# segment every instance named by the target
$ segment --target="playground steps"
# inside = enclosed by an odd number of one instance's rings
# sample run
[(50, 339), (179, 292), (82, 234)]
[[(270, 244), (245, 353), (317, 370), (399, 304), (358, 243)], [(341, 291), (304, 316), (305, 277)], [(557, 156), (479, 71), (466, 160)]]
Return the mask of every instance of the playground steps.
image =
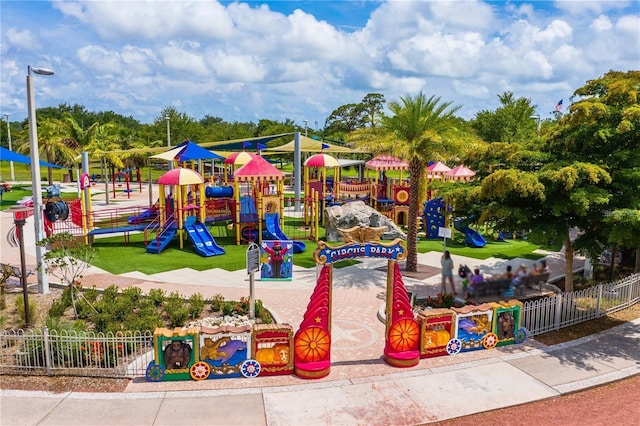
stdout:
[(152, 254), (158, 254), (164, 250), (175, 236), (177, 231), (176, 226), (172, 223), (165, 227), (156, 237), (153, 241), (148, 244), (146, 251)]

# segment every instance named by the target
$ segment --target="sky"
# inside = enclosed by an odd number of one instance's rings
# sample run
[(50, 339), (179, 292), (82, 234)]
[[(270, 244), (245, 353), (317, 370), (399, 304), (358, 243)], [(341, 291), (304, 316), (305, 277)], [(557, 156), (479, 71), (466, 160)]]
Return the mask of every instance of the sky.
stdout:
[(610, 71), (640, 70), (640, 0), (482, 1), (444, 0), (240, 1), (98, 1), (0, 1), (0, 114), (10, 114), (11, 122), (27, 118), (25, 78), (28, 66), (52, 69), (55, 76), (33, 76), (36, 107), (80, 104), (90, 111), (112, 111), (148, 124), (161, 118), (161, 111), (168, 106), (199, 121), (207, 115), (228, 121), (289, 120), (320, 130), (331, 112), (342, 105), (361, 102), (368, 93), (381, 93), (387, 101), (400, 101), (401, 97), (422, 93), (462, 107), (457, 114), (471, 120), (479, 111), (499, 108), (498, 95), (508, 91), (531, 100), (541, 118), (549, 118), (561, 98), (565, 112), (576, 89)]

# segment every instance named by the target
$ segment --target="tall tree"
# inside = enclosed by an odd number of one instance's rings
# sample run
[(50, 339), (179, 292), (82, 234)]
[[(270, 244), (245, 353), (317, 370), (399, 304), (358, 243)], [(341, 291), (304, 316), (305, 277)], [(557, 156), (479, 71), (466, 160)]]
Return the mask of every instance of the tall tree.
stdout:
[[(640, 89), (640, 71), (630, 71), (626, 72), (610, 71), (601, 77), (588, 81), (585, 85), (574, 92), (575, 101), (570, 105), (567, 112), (558, 122), (556, 127), (550, 134), (546, 149), (556, 157), (565, 161), (581, 161), (596, 164), (606, 169), (611, 176), (611, 184), (606, 188), (611, 195), (609, 205), (599, 214), (594, 214), (584, 232), (576, 241), (576, 248), (590, 252), (591, 257), (596, 257), (608, 244), (612, 243), (610, 236), (629, 232), (629, 221), (621, 219), (631, 217), (624, 211), (628, 209), (640, 211), (640, 118), (640, 104), (638, 96)], [(625, 239), (616, 238), (621, 247), (635, 249), (634, 244), (626, 245)], [(621, 218), (620, 222), (616, 223), (615, 218)]]
[(407, 241), (407, 254), (406, 271), (417, 271), (417, 222), (424, 170), (428, 162), (438, 157), (455, 146), (452, 140), (459, 136), (455, 135), (459, 121), (454, 115), (461, 106), (452, 106), (452, 102), (442, 102), (440, 97), (432, 96), (428, 98), (422, 91), (415, 96), (407, 95), (398, 101), (389, 102), (390, 115), (383, 115), (379, 126), (356, 133), (350, 139), (359, 140), (362, 147), (370, 149), (374, 152), (390, 152), (409, 162), (409, 177), (410, 181)]
[(471, 124), (480, 137), (489, 142), (524, 142), (535, 138), (537, 130), (538, 123), (534, 120), (535, 106), (531, 105), (531, 100), (526, 98), (515, 98), (513, 93), (508, 91), (498, 96), (501, 106), (494, 111), (484, 110), (477, 113)]
[(368, 123), (370, 127), (375, 127), (378, 120), (378, 117), (382, 115), (384, 105), (386, 101), (384, 95), (376, 93), (368, 93), (363, 99), (361, 103), (363, 111), (367, 118), (366, 122)]

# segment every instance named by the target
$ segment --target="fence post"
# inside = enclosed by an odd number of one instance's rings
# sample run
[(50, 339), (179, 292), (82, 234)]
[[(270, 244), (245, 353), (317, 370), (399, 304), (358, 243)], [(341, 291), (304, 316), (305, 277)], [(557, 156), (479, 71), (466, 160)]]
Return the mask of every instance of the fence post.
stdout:
[(48, 327), (45, 326), (43, 334), (44, 340), (45, 357), (46, 367), (46, 371), (47, 375), (51, 374), (52, 361), (51, 356), (50, 344), (49, 335), (49, 331)]
[(601, 309), (600, 311), (601, 306), (603, 289), (603, 285), (598, 283), (597, 287), (597, 291), (596, 308), (596, 316), (598, 319), (601, 315)]
[(557, 295), (556, 300), (556, 308), (554, 324), (554, 330), (560, 330), (561, 314), (563, 302), (563, 298), (562, 293), (561, 293)]

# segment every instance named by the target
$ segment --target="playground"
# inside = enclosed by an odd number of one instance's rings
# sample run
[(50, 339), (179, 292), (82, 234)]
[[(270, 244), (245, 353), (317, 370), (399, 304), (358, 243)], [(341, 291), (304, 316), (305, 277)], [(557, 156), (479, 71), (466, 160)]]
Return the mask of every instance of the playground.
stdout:
[[(172, 261), (158, 260), (168, 272), (180, 253), (182, 276), (186, 285), (195, 283), (195, 259), (203, 258), (208, 271), (202, 285), (225, 286), (225, 273), (212, 267), (210, 260), (218, 258), (229, 268), (227, 249), (241, 255), (249, 243), (261, 242), (263, 253), (261, 257), (263, 288), (283, 289), (291, 286), (276, 280), (283, 278), (299, 283), (298, 274), (310, 274), (299, 269), (299, 257), (303, 256), (316, 270), (307, 282), (307, 309), (288, 321), (278, 321), (270, 327), (244, 326), (234, 330), (196, 326), (181, 330), (155, 329), (154, 352), (144, 375), (150, 382), (266, 375), (294, 375), (306, 379), (320, 379), (331, 374), (332, 356), (333, 277), (343, 275), (341, 266), (357, 264), (370, 265), (372, 259), (383, 259), (387, 262), (374, 268), (382, 276), (375, 280), (386, 285), (384, 309), (375, 314), (384, 326), (380, 353), (385, 363), (396, 368), (416, 367), (422, 358), (454, 355), (463, 352), (524, 343), (528, 333), (522, 326), (522, 302), (513, 299), (468, 305), (462, 300), (436, 311), (414, 312), (414, 297), (436, 296), (439, 278), (437, 269), (431, 269), (429, 290), (417, 282), (407, 287), (400, 263), (407, 257), (403, 239), (381, 241), (364, 227), (341, 243), (325, 244), (320, 233), (321, 210), (325, 205), (349, 202), (354, 189), (360, 201), (364, 200), (393, 220), (407, 219), (408, 183), (401, 178), (407, 164), (389, 157), (377, 158), (364, 166), (373, 173), (373, 178), (354, 183), (343, 183), (340, 179), (340, 163), (327, 154), (312, 155), (305, 162), (306, 192), (312, 195), (285, 204), (284, 174), (259, 156), (239, 153), (224, 160), (228, 167), (223, 176), (205, 178), (193, 168), (175, 167), (160, 176), (156, 185), (144, 186), (137, 175), (137, 189), (132, 189), (127, 176), (117, 184), (114, 174), (111, 191), (92, 195), (93, 185), (90, 175), (82, 174), (80, 181), (80, 198), (69, 203), (69, 212), (55, 217), (46, 224), (47, 233), (75, 231), (75, 235), (90, 243), (113, 263), (135, 262), (135, 269), (122, 271), (152, 281), (164, 272), (153, 259), (169, 257)], [(433, 229), (454, 229), (461, 234), (461, 243), (473, 250), (482, 250), (488, 243), (468, 226), (471, 220), (455, 218), (451, 209), (441, 203), (424, 213), (425, 236)], [(336, 285), (363, 286), (362, 277), (346, 275), (337, 280)], [(83, 285), (90, 286), (101, 280), (99, 272), (83, 278)], [(59, 194), (48, 194), (46, 204), (60, 203)], [(126, 255), (116, 256), (114, 243), (129, 250)], [(289, 230), (294, 219), (302, 238)], [(227, 281), (230, 288), (239, 284), (236, 277)], [(284, 258), (293, 258), (293, 263), (283, 269)], [(244, 165), (235, 164), (240, 157), (246, 157)], [(443, 244), (438, 235), (430, 243)], [(142, 201), (155, 199), (157, 203), (145, 205)], [(303, 321), (295, 328), (285, 324), (296, 324), (300, 317)], [(504, 247), (511, 243), (495, 241)], [(139, 288), (149, 291), (144, 282)], [(269, 285), (267, 277), (277, 281)], [(100, 258), (93, 266), (100, 267)]]

